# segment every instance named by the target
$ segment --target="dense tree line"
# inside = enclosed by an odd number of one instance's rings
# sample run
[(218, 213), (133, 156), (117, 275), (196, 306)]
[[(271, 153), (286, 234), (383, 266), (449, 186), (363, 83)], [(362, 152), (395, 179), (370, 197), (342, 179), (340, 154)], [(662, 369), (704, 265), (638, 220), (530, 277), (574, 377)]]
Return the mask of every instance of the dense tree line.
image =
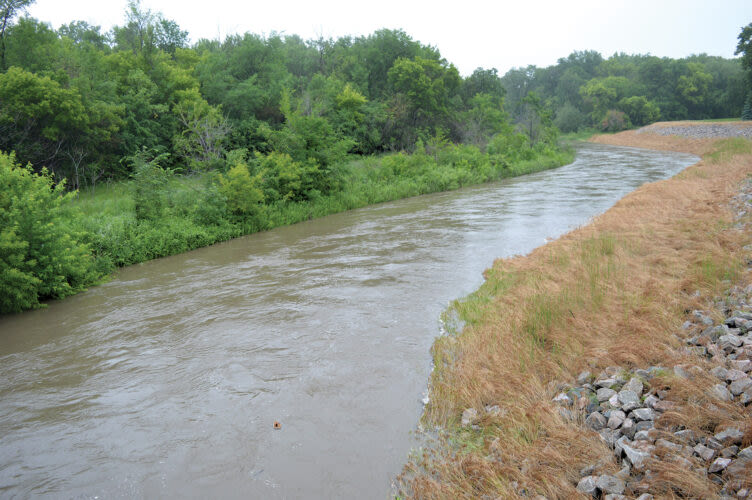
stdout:
[(133, 155), (147, 150), (154, 157), (168, 153), (167, 165), (191, 172), (228, 168), (227, 154), (238, 149), (264, 155), (274, 152), (290, 156), (296, 163), (314, 165), (324, 173), (348, 154), (369, 154), (392, 151), (412, 151), (418, 141), (441, 135), (456, 143), (467, 142), (483, 147), (495, 133), (512, 130), (503, 106), (504, 89), (495, 70), (478, 69), (466, 79), (432, 47), (421, 44), (400, 30), (381, 30), (367, 36), (305, 41), (296, 36), (246, 34), (229, 36), (224, 41), (200, 40), (189, 48), (187, 34), (174, 22), (131, 2), (124, 25), (107, 32), (79, 20), (56, 30), (36, 19), (16, 16), (29, 0), (4, 0), (7, 5), (17, 5), (15, 11), (6, 9), (6, 23), (2, 32), (0, 88), (0, 150), (15, 150), (18, 160), (49, 168), (58, 179), (66, 177), (71, 188), (94, 185), (103, 179), (130, 177)]
[(531, 66), (511, 70), (502, 77), (508, 109), (516, 116), (520, 115), (525, 96), (532, 92), (538, 94), (555, 116), (554, 122), (562, 131), (569, 132), (583, 128), (596, 127), (605, 130), (616, 130), (643, 125), (659, 120), (677, 120), (739, 117), (748, 89), (743, 70), (738, 60), (729, 59), (701, 54), (679, 59), (664, 58), (648, 55), (615, 54), (606, 59), (595, 51), (573, 52), (553, 66), (542, 68)]

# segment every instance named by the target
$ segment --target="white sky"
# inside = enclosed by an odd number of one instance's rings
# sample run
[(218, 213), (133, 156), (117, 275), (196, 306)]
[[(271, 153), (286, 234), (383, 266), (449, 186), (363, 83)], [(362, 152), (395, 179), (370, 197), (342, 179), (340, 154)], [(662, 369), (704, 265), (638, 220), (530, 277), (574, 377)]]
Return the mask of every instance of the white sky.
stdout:
[[(265, 35), (273, 31), (299, 35), (305, 39), (346, 35), (367, 35), (380, 28), (402, 28), (416, 40), (438, 47), (445, 58), (456, 65), (463, 75), (469, 75), (476, 67), (497, 68), (502, 75), (510, 68), (529, 65), (548, 66), (575, 50), (597, 50), (606, 57), (616, 52), (651, 54), (658, 56), (680, 57), (700, 53), (732, 57), (740, 29), (752, 21), (752, 0), (518, 0), (511, 2), (500, 0), (430, 1), (386, 0), (363, 2), (339, 0), (270, 0), (257, 1), (217, 0), (199, 2), (188, 0), (142, 0), (142, 6), (173, 20), (189, 33), (192, 41), (248, 31)], [(83, 20), (107, 30), (115, 24), (123, 24), (127, 0), (38, 0), (29, 10), (29, 15), (58, 27), (73, 20)]]

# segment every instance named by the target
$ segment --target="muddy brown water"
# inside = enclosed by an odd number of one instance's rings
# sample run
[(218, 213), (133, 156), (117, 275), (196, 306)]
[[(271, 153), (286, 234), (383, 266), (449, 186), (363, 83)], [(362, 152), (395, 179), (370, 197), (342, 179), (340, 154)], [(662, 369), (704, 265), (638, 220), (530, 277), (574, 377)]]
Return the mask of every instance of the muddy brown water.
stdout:
[(458, 191), (418, 197), (347, 212), (123, 269), (111, 282), (36, 311), (0, 318), (0, 497), (97, 498), (388, 498), (391, 483), (416, 441), (414, 435), (430, 370), (430, 344), (440, 332), (439, 316), (450, 300), (466, 295), (480, 285), (483, 271), (496, 257), (523, 254), (602, 213), (618, 199), (645, 182), (669, 177), (698, 159), (690, 155), (586, 144), (579, 148), (576, 162), (558, 169)]

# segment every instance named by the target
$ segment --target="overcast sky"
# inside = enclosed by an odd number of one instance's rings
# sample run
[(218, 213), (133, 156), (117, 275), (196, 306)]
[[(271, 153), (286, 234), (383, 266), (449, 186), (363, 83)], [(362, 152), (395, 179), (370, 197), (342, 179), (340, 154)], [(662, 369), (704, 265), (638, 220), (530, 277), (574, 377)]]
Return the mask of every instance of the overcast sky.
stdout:
[[(548, 66), (575, 50), (596, 50), (607, 56), (617, 52), (651, 54), (659, 56), (680, 57), (700, 53), (732, 57), (740, 28), (752, 22), (752, 0), (567, 0), (520, 0), (513, 2), (498, 0), (433, 1), (385, 0), (362, 2), (339, 0), (272, 0), (259, 1), (217, 0), (197, 2), (186, 0), (142, 0), (142, 6), (173, 20), (189, 32), (192, 42), (202, 38), (224, 38), (226, 34), (250, 32), (268, 34), (273, 31), (301, 35), (304, 39), (368, 34), (380, 28), (402, 28), (415, 39), (439, 48), (445, 58), (456, 65), (462, 74), (467, 75), (477, 67), (496, 68), (503, 74), (510, 68), (529, 65)], [(38, 0), (29, 10), (30, 15), (58, 27), (73, 20), (83, 20), (107, 29), (123, 22), (127, 0)]]

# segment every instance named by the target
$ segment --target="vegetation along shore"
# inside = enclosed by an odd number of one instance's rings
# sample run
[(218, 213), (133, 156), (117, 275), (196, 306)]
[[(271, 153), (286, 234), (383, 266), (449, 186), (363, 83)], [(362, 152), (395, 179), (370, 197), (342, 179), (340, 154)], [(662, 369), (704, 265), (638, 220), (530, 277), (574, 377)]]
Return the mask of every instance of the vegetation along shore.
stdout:
[(593, 137), (599, 143), (696, 153), (703, 159), (671, 179), (642, 186), (589, 224), (522, 257), (496, 260), (480, 290), (455, 303), (446, 315), (463, 327), (437, 340), (433, 348), (434, 366), (423, 424), (438, 431), (436, 439), (413, 456), (398, 482), (400, 496), (419, 498), (561, 498), (595, 496), (610, 498), (747, 498), (752, 490), (752, 377), (752, 267), (752, 237), (749, 229), (752, 213), (752, 142), (747, 137), (752, 128), (739, 123), (713, 124), (699, 123), (660, 123), (644, 129)]
[[(558, 143), (559, 131), (576, 134), (587, 128), (616, 131), (665, 119), (708, 119), (738, 115), (747, 98), (746, 62), (701, 54), (680, 59), (620, 54), (605, 58), (595, 51), (574, 52), (548, 68), (514, 68), (501, 77), (495, 69), (478, 68), (466, 77), (434, 47), (415, 40), (402, 30), (381, 29), (369, 35), (305, 41), (294, 35), (248, 33), (188, 44), (188, 34), (176, 23), (134, 1), (128, 3), (123, 24), (108, 31), (79, 20), (56, 28), (22, 13), (34, 0), (13, 0), (0, 5), (4, 21), (0, 36), (0, 209), (0, 314), (41, 306), (44, 300), (64, 297), (105, 279), (115, 268), (200, 247), (245, 234), (382, 201), (455, 188), (561, 165), (572, 160), (572, 152)], [(742, 50), (749, 39), (740, 36)]]

